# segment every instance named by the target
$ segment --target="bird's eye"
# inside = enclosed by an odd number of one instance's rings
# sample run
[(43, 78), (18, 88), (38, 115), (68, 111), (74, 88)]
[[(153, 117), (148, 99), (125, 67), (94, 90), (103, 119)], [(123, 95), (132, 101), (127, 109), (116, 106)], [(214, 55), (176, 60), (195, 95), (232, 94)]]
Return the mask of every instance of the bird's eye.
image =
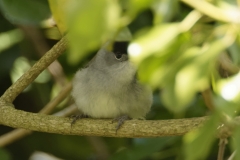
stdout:
[(119, 60), (122, 58), (122, 54), (115, 54), (116, 59)]
[(128, 58), (127, 54), (122, 53), (118, 52), (113, 54), (115, 55), (115, 58), (116, 60), (122, 62), (128, 60)]

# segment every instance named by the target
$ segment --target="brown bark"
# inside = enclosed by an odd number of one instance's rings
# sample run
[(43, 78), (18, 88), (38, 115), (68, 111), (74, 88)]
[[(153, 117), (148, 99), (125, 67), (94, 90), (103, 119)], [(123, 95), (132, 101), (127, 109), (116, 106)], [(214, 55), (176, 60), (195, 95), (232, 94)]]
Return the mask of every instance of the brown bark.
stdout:
[(138, 137), (153, 137), (170, 136), (174, 136), (183, 135), (188, 132), (199, 127), (202, 123), (206, 121), (207, 117), (192, 118), (186, 119), (159, 120), (132, 120), (126, 121), (122, 127), (118, 131), (116, 135), (116, 123), (112, 123), (112, 120), (104, 119), (92, 119), (88, 118), (79, 120), (71, 127), (71, 119), (55, 116), (25, 112), (26, 111), (17, 110), (12, 107), (8, 106), (0, 106), (0, 124), (8, 126), (15, 128), (21, 128), (30, 130), (35, 131), (68, 135), (93, 136), (116, 137), (127, 137), (131, 138)]

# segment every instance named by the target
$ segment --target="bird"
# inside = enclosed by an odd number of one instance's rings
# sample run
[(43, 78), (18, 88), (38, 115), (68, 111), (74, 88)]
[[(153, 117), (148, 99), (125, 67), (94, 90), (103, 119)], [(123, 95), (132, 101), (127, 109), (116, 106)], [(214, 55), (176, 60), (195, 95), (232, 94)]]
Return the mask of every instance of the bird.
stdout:
[(77, 107), (83, 114), (73, 117), (72, 125), (77, 119), (87, 117), (99, 119), (113, 119), (113, 122), (118, 122), (116, 127), (116, 131), (122, 126), (125, 120), (136, 119), (144, 119), (146, 115), (150, 110), (152, 103), (152, 92), (149, 86), (147, 86), (139, 82), (137, 78), (137, 70), (135, 65), (130, 62), (128, 56), (127, 52), (128, 42), (114, 42), (111, 49), (109, 49), (109, 43), (100, 48), (100, 49), (95, 56), (89, 63), (86, 67), (81, 69), (77, 71), (73, 79), (73, 88), (71, 94), (74, 100)]

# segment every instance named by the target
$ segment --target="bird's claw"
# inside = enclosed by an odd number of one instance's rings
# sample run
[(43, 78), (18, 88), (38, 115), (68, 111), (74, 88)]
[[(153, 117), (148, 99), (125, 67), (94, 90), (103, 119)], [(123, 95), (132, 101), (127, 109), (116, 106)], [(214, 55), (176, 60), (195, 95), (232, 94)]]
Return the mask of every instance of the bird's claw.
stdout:
[(72, 119), (71, 126), (72, 128), (72, 126), (78, 119), (87, 118), (88, 118), (88, 116), (83, 114), (80, 114), (76, 115), (72, 115), (68, 118)]
[(117, 133), (117, 132), (124, 123), (126, 120), (130, 120), (131, 118), (130, 117), (126, 115), (121, 115), (123, 116), (120, 116), (116, 118), (115, 117), (112, 121), (112, 124), (114, 122), (118, 122), (117, 126), (116, 127), (116, 135)]

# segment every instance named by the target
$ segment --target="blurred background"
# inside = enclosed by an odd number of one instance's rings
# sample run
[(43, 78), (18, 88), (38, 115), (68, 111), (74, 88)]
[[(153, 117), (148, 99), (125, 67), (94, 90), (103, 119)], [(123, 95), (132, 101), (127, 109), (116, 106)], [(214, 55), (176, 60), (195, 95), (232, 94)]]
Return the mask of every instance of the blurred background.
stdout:
[[(139, 76), (140, 80), (151, 85), (154, 92), (154, 101), (151, 111), (146, 118), (153, 120), (187, 118), (204, 116), (212, 114), (212, 107), (221, 102), (218, 113), (223, 112), (226, 104), (233, 106), (228, 116), (232, 118), (237, 115), (239, 97), (233, 101), (224, 99), (219, 84), (227, 84), (232, 76), (237, 75), (239, 63), (239, 27), (231, 15), (228, 21), (217, 17), (202, 14), (193, 9), (199, 5), (175, 0), (154, 0), (148, 1), (126, 0), (112, 1), (108, 0), (100, 1), (88, 0), (70, 1), (62, 0), (58, 2), (54, 0), (37, 0), (33, 1), (25, 0), (0, 0), (0, 95), (50, 49), (64, 34), (69, 33), (70, 48), (64, 53), (15, 99), (14, 104), (17, 109), (37, 113), (50, 101), (70, 82), (76, 71), (85, 65), (94, 55), (100, 46), (108, 39), (112, 39), (122, 28), (126, 28), (132, 35), (133, 39), (129, 48), (132, 60), (139, 68)], [(211, 126), (198, 134), (198, 141), (193, 144), (185, 140), (183, 136), (152, 138), (118, 138), (71, 136), (34, 132), (29, 135), (4, 146), (0, 146), (0, 160), (39, 159), (63, 159), (76, 160), (83, 159), (92, 160), (96, 159), (167, 160), (182, 160), (192, 154), (186, 148), (192, 147), (207, 159), (217, 159), (218, 142), (211, 131), (215, 128)], [(221, 0), (208, 3), (219, 9), (234, 9), (235, 17), (239, 12), (238, 3), (234, 1)], [(54, 112), (59, 111), (72, 104), (72, 99), (69, 97), (55, 108)], [(0, 126), (0, 136), (12, 131), (11, 127)], [(229, 157), (238, 144), (232, 147), (226, 146), (225, 157)], [(134, 44), (140, 45), (142, 50), (140, 56), (135, 56), (138, 52), (133, 48)], [(236, 97), (240, 95), (237, 90)], [(212, 139), (207, 142), (206, 138)]]

